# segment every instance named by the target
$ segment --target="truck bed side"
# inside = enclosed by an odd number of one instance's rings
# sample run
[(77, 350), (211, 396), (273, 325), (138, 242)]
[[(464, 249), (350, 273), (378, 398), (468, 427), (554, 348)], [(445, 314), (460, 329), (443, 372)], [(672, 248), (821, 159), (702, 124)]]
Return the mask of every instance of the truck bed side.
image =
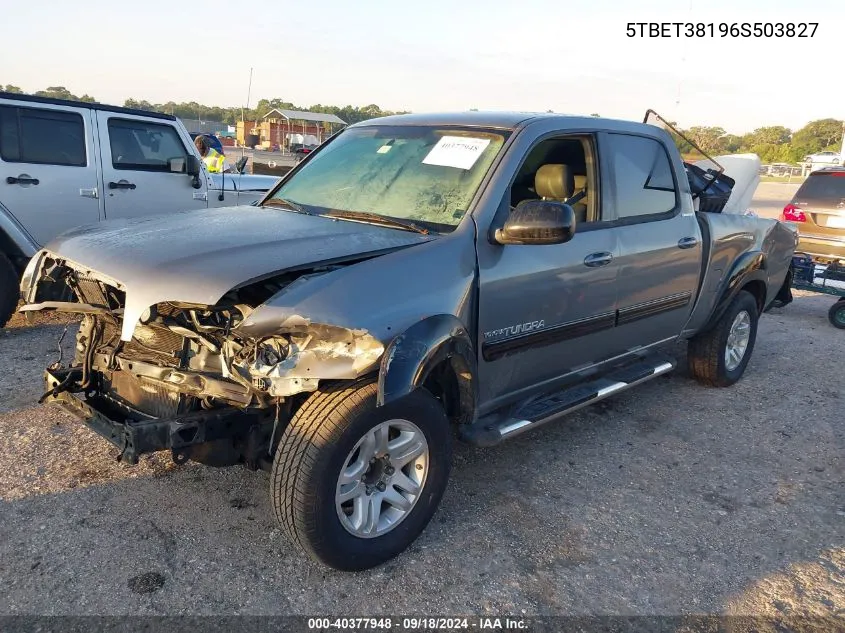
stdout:
[(698, 221), (702, 231), (704, 270), (698, 296), (691, 316), (681, 335), (686, 339), (705, 329), (720, 317), (722, 311), (737, 292), (745, 288), (754, 293), (762, 310), (774, 300), (787, 275), (797, 238), (795, 231), (776, 220), (731, 214), (697, 213)]

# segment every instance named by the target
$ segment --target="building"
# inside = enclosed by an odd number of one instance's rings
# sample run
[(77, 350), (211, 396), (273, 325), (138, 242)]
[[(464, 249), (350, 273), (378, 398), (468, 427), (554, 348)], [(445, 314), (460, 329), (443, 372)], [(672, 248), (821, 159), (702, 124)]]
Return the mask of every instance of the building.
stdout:
[(238, 143), (249, 147), (260, 146), (264, 148), (277, 147), (281, 150), (286, 150), (292, 144), (319, 144), (337, 130), (345, 126), (346, 122), (334, 115), (329, 114), (290, 110), (282, 110), (274, 108), (264, 115), (260, 121), (237, 122), (236, 136)]

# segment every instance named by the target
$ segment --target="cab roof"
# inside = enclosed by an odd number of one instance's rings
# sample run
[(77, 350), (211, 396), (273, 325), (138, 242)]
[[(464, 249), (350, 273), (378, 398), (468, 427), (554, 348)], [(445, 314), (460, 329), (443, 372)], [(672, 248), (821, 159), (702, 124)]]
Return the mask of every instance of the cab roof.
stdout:
[(643, 123), (636, 121), (614, 119), (581, 115), (540, 112), (500, 111), (462, 111), (460, 112), (442, 112), (401, 114), (369, 119), (355, 124), (348, 127), (360, 127), (380, 125), (393, 126), (460, 126), (511, 130), (534, 121), (547, 120), (559, 120), (563, 127), (594, 126), (601, 129), (631, 130), (642, 129)]
[(35, 103), (47, 104), (106, 111), (111, 112), (136, 115), (145, 117), (175, 121), (176, 117), (172, 115), (156, 112), (122, 107), (104, 104), (37, 96), (17, 93), (0, 92), (0, 99), (5, 99)]

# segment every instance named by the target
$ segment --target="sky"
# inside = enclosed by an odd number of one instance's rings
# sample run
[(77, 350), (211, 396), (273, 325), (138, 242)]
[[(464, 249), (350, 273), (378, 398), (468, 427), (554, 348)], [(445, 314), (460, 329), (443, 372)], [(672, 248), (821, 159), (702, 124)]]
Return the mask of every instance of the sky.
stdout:
[[(104, 102), (122, 104), (127, 96), (152, 102), (193, 101), (209, 105), (240, 106), (275, 97), (303, 106), (318, 104), (363, 106), (374, 103), (386, 110), (517, 110), (588, 114), (639, 120), (650, 107), (682, 126), (717, 125), (737, 135), (765, 125), (784, 125), (794, 130), (819, 117), (845, 119), (845, 86), (841, 66), (845, 37), (845, 0), (656, 0), (633, 3), (625, 0), (491, 0), (359, 1), (207, 0), (203, 2), (83, 0), (77, 2), (0, 0), (0, 9), (17, 28), (4, 28), (0, 55), (0, 84), (12, 83), (30, 92), (60, 84), (76, 94), (88, 93)], [(628, 22), (694, 22), (733, 23), (818, 22), (814, 38), (627, 38)]]

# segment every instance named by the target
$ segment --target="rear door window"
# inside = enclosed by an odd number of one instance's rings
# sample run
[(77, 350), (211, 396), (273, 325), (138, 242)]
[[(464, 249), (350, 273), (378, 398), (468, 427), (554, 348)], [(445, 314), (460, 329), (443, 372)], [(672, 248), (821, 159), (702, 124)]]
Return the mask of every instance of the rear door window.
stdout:
[(668, 154), (662, 143), (647, 137), (609, 132), (604, 150), (608, 156), (612, 171), (611, 176), (616, 188), (615, 205), (618, 219), (644, 221), (660, 217), (675, 210), (679, 199), (676, 184)]
[(120, 170), (133, 170), (170, 172), (170, 159), (184, 159), (188, 153), (176, 130), (170, 126), (138, 120), (110, 118), (108, 122), (109, 141), (113, 168)]
[(70, 166), (87, 166), (85, 128), (82, 116), (77, 113), (58, 110), (13, 106), (0, 106), (0, 158), (6, 162), (13, 162)]

